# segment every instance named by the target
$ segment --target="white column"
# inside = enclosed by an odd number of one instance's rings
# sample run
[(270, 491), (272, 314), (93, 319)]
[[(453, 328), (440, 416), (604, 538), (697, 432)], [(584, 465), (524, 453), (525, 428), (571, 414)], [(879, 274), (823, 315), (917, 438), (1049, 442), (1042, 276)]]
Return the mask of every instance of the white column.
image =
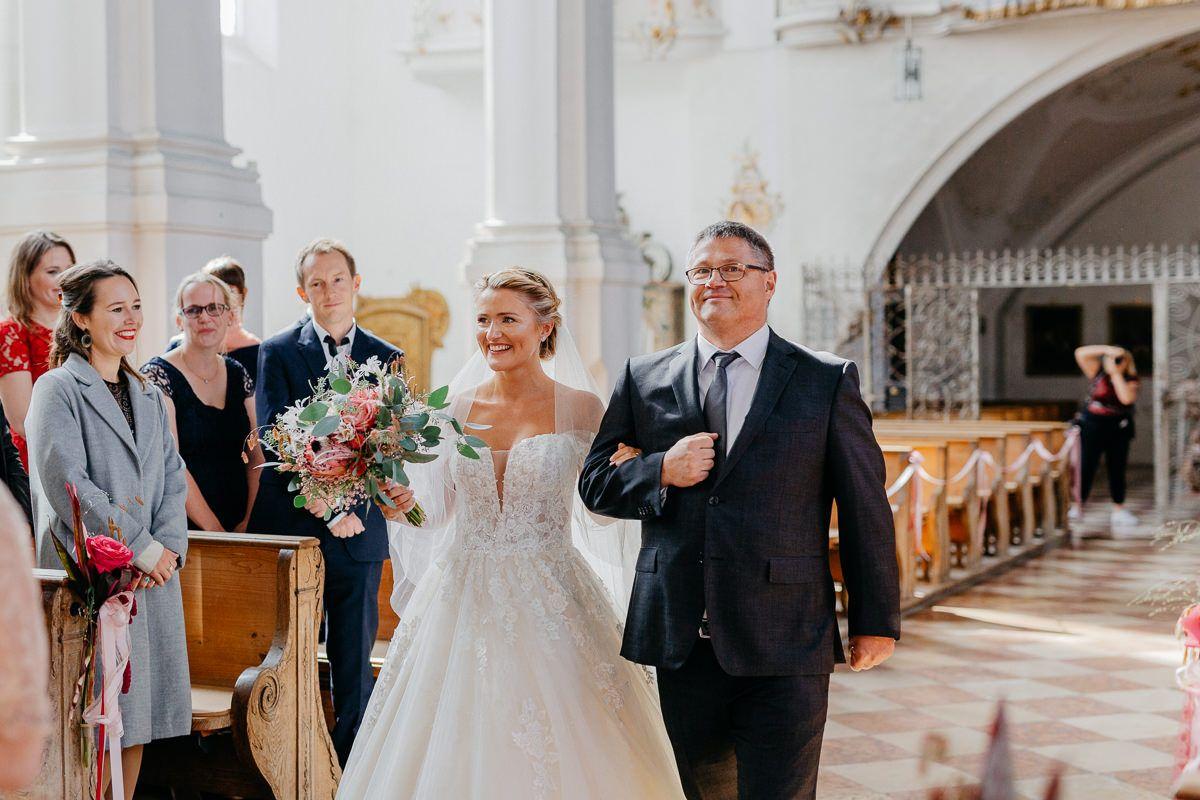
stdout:
[(583, 355), (600, 383), (609, 385), (626, 358), (640, 348), (641, 288), (648, 276), (637, 248), (626, 238), (616, 220), (612, 0), (489, 0), (485, 8), (484, 42), (488, 165), (486, 217), (469, 242), (464, 276), (468, 283), (490, 270), (517, 265), (545, 272), (565, 296), (565, 313)]
[[(262, 241), (271, 231), (271, 213), (263, 204), (255, 166), (233, 166), (239, 151), (224, 141), (221, 46), (217, 3), (183, 0), (99, 0), (82, 4), (69, 0), (7, 0), (18, 25), (15, 131), (8, 131), (0, 161), (0, 255), (5, 256), (21, 233), (36, 227), (52, 228), (70, 239), (81, 261), (106, 256), (129, 268), (138, 280), (147, 317), (138, 358), (158, 352), (174, 328), (171, 306), (179, 279), (222, 252), (235, 256), (246, 267), (253, 297), (261, 298)], [(255, 327), (262, 317), (258, 307), (247, 309), (248, 324)]]

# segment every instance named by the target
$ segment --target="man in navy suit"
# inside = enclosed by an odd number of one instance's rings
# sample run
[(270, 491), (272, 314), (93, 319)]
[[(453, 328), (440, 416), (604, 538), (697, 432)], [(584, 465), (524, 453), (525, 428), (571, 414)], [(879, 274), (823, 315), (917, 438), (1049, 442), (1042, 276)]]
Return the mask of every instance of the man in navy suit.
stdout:
[[(325, 562), (325, 640), (331, 671), (335, 723), (331, 740), (344, 767), (373, 687), (370, 657), (378, 630), (378, 595), (383, 563), (389, 557), (385, 513), (377, 506), (366, 501), (349, 512), (323, 520), (327, 508), (322, 505), (295, 508), (286, 475), (269, 468), (264, 470), (248, 529), (257, 533), (318, 537)], [(334, 360), (348, 358), (360, 364), (375, 355), (385, 364), (404, 357), (401, 351), (355, 324), (354, 301), (362, 282), (353, 258), (343, 243), (319, 238), (300, 251), (296, 260), (297, 293), (311, 308), (311, 318), (306, 318), (263, 342), (259, 353), (256, 401), (258, 423), (268, 426), (288, 407), (312, 395), (312, 387)]]

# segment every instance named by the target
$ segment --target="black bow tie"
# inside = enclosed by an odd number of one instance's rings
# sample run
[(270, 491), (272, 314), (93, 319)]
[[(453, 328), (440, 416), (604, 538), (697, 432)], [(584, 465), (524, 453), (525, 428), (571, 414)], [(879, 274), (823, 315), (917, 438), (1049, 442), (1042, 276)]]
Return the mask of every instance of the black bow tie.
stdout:
[(344, 346), (350, 344), (350, 340), (348, 335), (343, 337), (340, 342), (336, 343), (332, 336), (327, 334), (322, 338), (326, 345), (330, 357), (336, 357), (338, 354), (337, 350), (339, 346)]

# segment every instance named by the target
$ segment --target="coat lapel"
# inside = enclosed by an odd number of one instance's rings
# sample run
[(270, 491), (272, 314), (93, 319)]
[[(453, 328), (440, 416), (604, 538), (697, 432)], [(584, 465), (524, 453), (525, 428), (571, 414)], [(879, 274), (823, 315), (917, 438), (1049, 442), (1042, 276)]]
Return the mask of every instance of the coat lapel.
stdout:
[(761, 431), (769, 414), (773, 410), (796, 368), (797, 364), (785, 342), (772, 332), (751, 407), (731, 449), (721, 466), (714, 487), (725, 478)]
[(312, 321), (310, 318), (301, 328), (297, 341), (302, 358), (310, 370), (313, 383), (320, 378), (325, 376), (327, 372), (327, 363), (325, 345), (318, 338)]
[(700, 407), (696, 365), (697, 347), (694, 337), (691, 341), (681, 346), (669, 365), (670, 381), (687, 430), (694, 434), (704, 430), (705, 425)]
[(156, 443), (161, 443), (160, 434), (157, 433), (159, 426), (159, 407), (152, 394), (156, 389), (148, 382), (142, 384), (126, 374), (125, 379), (128, 383), (134, 419), (135, 436), (139, 465), (148, 462), (153, 455), (153, 448)]
[(96, 413), (117, 435), (125, 444), (133, 456), (138, 457), (137, 446), (132, 432), (121, 410), (111, 392), (101, 377), (92, 365), (80, 355), (72, 353), (64, 364), (81, 384), (83, 397)]

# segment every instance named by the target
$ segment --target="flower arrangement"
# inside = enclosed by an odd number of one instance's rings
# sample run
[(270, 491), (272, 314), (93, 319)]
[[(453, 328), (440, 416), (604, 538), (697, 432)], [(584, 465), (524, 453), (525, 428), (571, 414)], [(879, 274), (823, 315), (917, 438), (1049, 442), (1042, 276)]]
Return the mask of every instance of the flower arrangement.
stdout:
[[(83, 658), (73, 695), (70, 721), (80, 723), (81, 749), (85, 766), (92, 764), (93, 729), (98, 729), (96, 798), (101, 797), (106, 728), (110, 738), (110, 752), (118, 752), (122, 730), (117, 696), (128, 692), (132, 679), (127, 626), (137, 612), (134, 589), (143, 574), (132, 565), (133, 553), (125, 543), (120, 528), (110, 521), (109, 535), (89, 533), (84, 526), (78, 492), (72, 484), (66, 484), (72, 510), (73, 557), (56, 537), (51, 538), (67, 576), (66, 585), (77, 601), (77, 612), (85, 621)], [(115, 786), (120, 785), (118, 757), (112, 768)], [(98, 639), (101, 651), (97, 658)]]
[[(446, 427), (453, 428), (458, 452), (468, 458), (480, 458), (476, 449), (487, 446), (482, 440), (465, 432), (467, 426), (447, 414), (449, 387), (444, 386), (424, 396), (413, 392), (396, 362), (386, 367), (374, 356), (361, 365), (342, 359), (335, 360), (327, 373), (316, 383), (312, 396), (289, 407), (259, 435), (262, 442), (279, 460), (262, 465), (291, 475), (289, 490), (295, 492), (294, 507), (324, 504), (326, 520), (334, 513), (346, 511), (366, 499), (393, 509), (395, 505), (385, 491), (390, 481), (409, 486), (405, 465), (433, 462), (438, 456), (434, 451), (446, 437)], [(405, 515), (411, 525), (422, 526), (426, 515), (418, 504)]]

